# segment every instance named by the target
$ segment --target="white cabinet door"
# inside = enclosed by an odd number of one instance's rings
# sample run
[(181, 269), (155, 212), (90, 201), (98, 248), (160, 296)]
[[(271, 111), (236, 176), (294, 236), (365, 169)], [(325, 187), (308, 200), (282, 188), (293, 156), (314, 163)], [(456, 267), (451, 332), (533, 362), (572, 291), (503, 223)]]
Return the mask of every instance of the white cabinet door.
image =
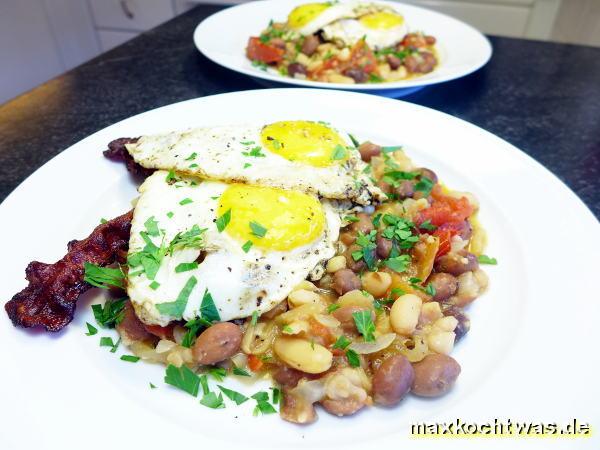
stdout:
[(115, 30), (101, 30), (103, 29), (97, 31), (100, 44), (102, 52), (105, 52), (133, 38), (140, 33), (135, 32)]
[(13, 97), (47, 80), (63, 71), (63, 64), (44, 10), (37, 0), (1, 0), (0, 8), (0, 104)]
[(100, 28), (105, 28), (126, 30), (133, 31), (144, 31), (156, 26), (174, 17), (173, 6), (171, 0), (89, 0), (92, 10), (96, 26)]

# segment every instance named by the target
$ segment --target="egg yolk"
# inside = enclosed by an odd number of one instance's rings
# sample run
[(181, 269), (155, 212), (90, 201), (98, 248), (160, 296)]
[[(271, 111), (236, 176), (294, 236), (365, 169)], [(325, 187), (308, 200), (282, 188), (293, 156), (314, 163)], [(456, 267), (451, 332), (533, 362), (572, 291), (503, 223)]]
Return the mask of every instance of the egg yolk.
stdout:
[(224, 231), (241, 243), (252, 242), (254, 246), (267, 250), (281, 251), (290, 250), (310, 243), (320, 236), (325, 226), (325, 215), (321, 204), (316, 198), (300, 192), (281, 189), (240, 184), (231, 184), (222, 194), (219, 201), (218, 212), (219, 217), (231, 210), (230, 221)]
[(386, 12), (378, 12), (364, 15), (359, 19), (362, 24), (367, 28), (372, 29), (390, 29), (399, 26), (403, 24), (404, 20), (403, 16), (394, 13)]
[(311, 3), (307, 4), (301, 5), (292, 10), (288, 16), (288, 26), (295, 29), (301, 28), (312, 21), (324, 11), (330, 7), (330, 4), (324, 3)]
[(346, 143), (336, 131), (320, 123), (305, 121), (283, 121), (264, 126), (261, 135), (262, 145), (271, 152), (279, 155), (291, 161), (299, 161), (317, 167), (324, 167), (347, 159)]

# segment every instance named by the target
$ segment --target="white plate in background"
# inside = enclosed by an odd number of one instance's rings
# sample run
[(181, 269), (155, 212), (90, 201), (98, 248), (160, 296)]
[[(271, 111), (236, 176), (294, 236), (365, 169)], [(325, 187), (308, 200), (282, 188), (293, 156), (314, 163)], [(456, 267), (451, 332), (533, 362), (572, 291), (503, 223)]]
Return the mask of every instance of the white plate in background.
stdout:
[[(498, 266), (484, 266), (490, 278), (490, 289), (468, 309), (473, 327), (452, 353), (463, 368), (454, 390), (437, 400), (408, 396), (397, 408), (367, 408), (353, 417), (338, 419), (319, 409), (319, 420), (311, 426), (298, 426), (280, 420), (278, 416), (252, 417), (250, 403), (219, 410), (204, 408), (196, 399), (163, 383), (164, 367), (140, 362), (133, 364), (118, 360), (123, 348), (114, 354), (99, 345), (99, 336), (116, 335), (103, 329), (94, 337), (85, 336), (85, 322), (95, 323), (88, 304), (105, 293), (92, 291), (79, 302), (74, 322), (56, 335), (14, 329), (5, 313), (0, 314), (3, 370), (0, 376), (0, 448), (10, 450), (38, 448), (51, 449), (75, 448), (102, 449), (118, 443), (119, 448), (162, 449), (195, 447), (261, 449), (439, 448), (458, 449), (500, 448), (517, 445), (543, 449), (563, 447), (598, 448), (598, 438), (553, 440), (543, 439), (415, 439), (410, 437), (410, 425), (417, 422), (488, 421), (495, 418), (540, 422), (578, 420), (598, 425), (600, 412), (594, 399), (600, 398), (598, 371), (600, 366), (597, 285), (600, 226), (589, 210), (567, 187), (534, 160), (501, 139), (462, 120), (414, 104), (356, 93), (303, 89), (273, 89), (231, 93), (190, 100), (149, 111), (107, 127), (65, 150), (29, 177), (0, 206), (4, 257), (0, 259), (0, 296), (5, 302), (25, 286), (24, 269), (30, 260), (53, 262), (63, 256), (68, 240), (86, 237), (101, 217), (110, 218), (129, 210), (137, 188), (122, 165), (105, 159), (101, 152), (112, 139), (199, 126), (242, 123), (265, 123), (288, 119), (325, 120), (361, 139), (388, 145), (402, 144), (415, 163), (433, 169), (449, 187), (474, 193), (481, 202), (480, 218), (489, 234), (488, 254), (498, 259)], [(259, 387), (226, 379), (226, 385), (249, 395)], [(158, 389), (148, 388), (151, 381)]]
[(275, 71), (265, 71), (253, 66), (246, 56), (245, 51), (250, 36), (257, 36), (267, 27), (270, 20), (283, 22), (294, 7), (308, 0), (265, 0), (250, 2), (222, 10), (208, 17), (197, 26), (194, 33), (194, 42), (199, 51), (214, 62), (232, 70), (266, 81), (309, 87), (363, 91), (391, 96), (406, 95), (425, 86), (459, 78), (475, 71), (487, 63), (491, 56), (492, 50), (490, 43), (481, 33), (471, 26), (449, 16), (430, 10), (397, 2), (375, 1), (395, 8), (404, 16), (410, 31), (421, 31), (436, 37), (440, 60), (440, 64), (433, 72), (411, 79), (385, 83), (366, 83), (354, 84), (330, 83), (296, 79), (281, 75)]

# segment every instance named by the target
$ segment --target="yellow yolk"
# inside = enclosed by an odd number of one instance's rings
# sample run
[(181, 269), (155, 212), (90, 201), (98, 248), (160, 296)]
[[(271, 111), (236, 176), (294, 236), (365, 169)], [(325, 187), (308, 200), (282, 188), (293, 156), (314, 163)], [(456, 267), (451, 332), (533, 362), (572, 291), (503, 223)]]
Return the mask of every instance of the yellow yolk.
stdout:
[[(219, 200), (218, 213), (219, 217), (231, 209), (231, 216), (230, 221), (224, 231), (242, 243), (250, 241), (258, 248), (269, 250), (280, 251), (290, 250), (310, 243), (317, 239), (323, 231), (325, 224), (325, 215), (321, 204), (316, 198), (300, 192), (241, 184), (232, 184), (224, 191)], [(258, 236), (262, 233), (266, 230), (263, 237)]]
[(288, 17), (288, 23), (289, 27), (296, 29), (301, 28), (312, 21), (324, 11), (330, 7), (330, 5), (325, 3), (311, 3), (307, 4), (301, 5), (293, 9), (290, 13)]
[(386, 12), (378, 12), (370, 14), (363, 16), (358, 20), (367, 28), (374, 29), (390, 29), (399, 26), (403, 24), (404, 20), (403, 16), (394, 13)]
[(265, 126), (261, 133), (262, 144), (271, 152), (279, 155), (291, 161), (297, 161), (309, 164), (316, 167), (324, 167), (340, 161), (347, 159), (346, 143), (338, 133), (325, 125), (319, 123), (306, 121), (282, 121)]

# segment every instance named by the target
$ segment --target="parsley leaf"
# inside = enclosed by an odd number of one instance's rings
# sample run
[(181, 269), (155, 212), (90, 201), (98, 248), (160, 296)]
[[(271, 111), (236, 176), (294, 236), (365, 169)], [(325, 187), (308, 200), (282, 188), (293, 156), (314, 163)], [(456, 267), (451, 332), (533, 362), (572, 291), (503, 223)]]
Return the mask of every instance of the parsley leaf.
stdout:
[(252, 234), (253, 235), (261, 238), (265, 236), (267, 232), (267, 230), (265, 227), (258, 223), (250, 220), (249, 224)]
[(197, 268), (198, 268), (198, 263), (194, 261), (194, 262), (185, 263), (181, 263), (179, 264), (175, 267), (175, 271), (176, 273), (180, 273), (193, 270)]
[(223, 368), (214, 366), (215, 367), (210, 367), (208, 370), (209, 375), (210, 375), (216, 380), (220, 382), (222, 382), (227, 375), (227, 371)]
[(242, 152), (243, 155), (249, 157), (266, 157), (266, 155), (260, 151), (262, 150), (260, 146), (255, 146), (257, 147), (254, 147), (248, 151)]
[(410, 255), (400, 255), (395, 257), (386, 259), (384, 263), (387, 267), (397, 272), (402, 272), (406, 271), (410, 263)]
[(246, 369), (235, 366), (233, 369), (233, 374), (236, 375), (240, 376), (251, 377), (251, 375)]
[(140, 357), (132, 355), (123, 355), (119, 358), (122, 360), (128, 362), (135, 363), (139, 361), (140, 359)]
[(418, 228), (423, 229), (429, 231), (433, 231), (438, 228), (437, 227), (431, 223), (430, 219), (428, 219), (420, 224)]
[(256, 325), (258, 321), (259, 315), (258, 311), (254, 310), (252, 314), (251, 325), (254, 326)]
[(479, 263), (483, 264), (496, 265), (498, 264), (497, 259), (483, 254), (477, 257)]
[(415, 191), (421, 191), (425, 197), (429, 196), (435, 184), (430, 178), (424, 176), (423, 175), (417, 183), (416, 183), (414, 187)]
[(338, 304), (332, 303), (334, 304), (330, 304), (327, 309), (327, 312), (330, 314), (341, 307), (339, 304)]
[(334, 148), (331, 154), (331, 160), (341, 160), (347, 157), (347, 150), (341, 144), (337, 144)]
[(117, 269), (105, 267), (101, 267), (85, 261), (84, 266), (84, 281), (85, 281), (93, 286), (105, 289), (109, 289), (112, 286), (123, 288), (125, 287), (124, 280), (125, 276), (120, 267)]
[(187, 305), (189, 297), (192, 291), (197, 284), (197, 280), (195, 276), (191, 276), (186, 283), (179, 294), (177, 298), (174, 302), (169, 302), (158, 304), (156, 306), (157, 310), (162, 314), (178, 318), (182, 318), (181, 317)]
[(216, 307), (212, 297), (207, 288), (205, 291), (201, 303), (200, 313), (202, 318), (209, 322), (221, 321), (220, 315)]
[(225, 408), (225, 403), (224, 405), (222, 394), (217, 394), (213, 392), (209, 392), (204, 395), (200, 401), (201, 404), (207, 407), (214, 409), (220, 409)]
[(347, 349), (346, 352), (346, 356), (351, 367), (360, 367), (360, 359), (358, 355), (355, 351), (351, 349)]
[(277, 412), (275, 408), (269, 403), (269, 393), (261, 391), (251, 396), (257, 403), (256, 407), (254, 408), (253, 415), (263, 414), (269, 414)]
[(149, 287), (154, 290), (156, 290), (160, 287), (160, 283), (159, 283), (156, 281), (152, 281), (152, 283), (150, 283)]
[[(141, 266), (143, 270), (138, 273), (145, 273), (148, 279), (153, 280), (158, 272), (162, 260), (167, 251), (167, 247), (161, 244), (160, 248), (156, 246), (145, 231), (141, 231), (140, 235), (147, 245), (140, 251), (129, 255), (127, 261), (130, 268)], [(130, 271), (130, 277), (132, 274)]]
[(352, 313), (352, 315), (356, 327), (360, 334), (362, 334), (365, 342), (371, 342), (375, 340), (374, 334), (375, 326), (372, 320), (371, 315), (371, 311), (366, 310), (363, 310)]
[(358, 218), (354, 215), (347, 215), (343, 217), (343, 220), (350, 223), (354, 223), (359, 221), (360, 219)]
[(164, 379), (165, 383), (169, 384), (186, 392), (195, 397), (198, 395), (200, 381), (199, 376), (186, 366), (184, 364), (179, 368), (171, 364), (169, 364), (166, 370), (166, 374)]
[(86, 321), (86, 325), (88, 330), (88, 332), (84, 334), (86, 334), (86, 336), (92, 336), (96, 334), (97, 334), (98, 330), (94, 326), (87, 322)]
[(111, 337), (101, 337), (100, 340), (100, 344), (98, 344), (102, 347), (114, 347), (115, 344), (114, 343)]
[(351, 341), (343, 335), (340, 335), (334, 344), (332, 348), (333, 349), (346, 349), (351, 343)]
[(197, 153), (195, 152), (194, 151), (191, 155), (186, 158), (185, 157), (185, 161), (189, 161), (193, 160), (197, 157)]
[(242, 394), (236, 391), (226, 388), (225, 387), (221, 385), (217, 385), (218, 387), (222, 392), (226, 396), (231, 400), (235, 402), (238, 406), (249, 400), (249, 398)]
[(113, 328), (122, 321), (124, 314), (124, 307), (127, 300), (125, 297), (121, 299), (113, 300), (107, 300), (103, 306), (100, 304), (95, 304), (91, 306), (96, 321), (101, 327)]
[(207, 231), (206, 227), (201, 229), (196, 223), (187, 231), (182, 233), (182, 232), (177, 233), (169, 245), (167, 251), (169, 254), (173, 254), (174, 250), (188, 248), (201, 248), (203, 245), (203, 234)]
[(170, 169), (165, 179), (166, 182), (170, 185), (171, 185), (178, 181), (178, 179), (176, 176), (174, 171)]
[(183, 206), (194, 202), (193, 201), (191, 198), (185, 198), (178, 203), (182, 206)]
[(252, 241), (248, 240), (249, 241), (246, 241), (242, 247), (242, 249), (246, 254), (250, 250), (253, 245)]
[(152, 216), (148, 218), (144, 224), (146, 231), (149, 236), (159, 236), (160, 232), (158, 228), (158, 224), (154, 217), (155, 216)]
[(368, 234), (366, 235), (361, 232), (359, 232), (356, 240), (356, 244), (362, 248), (359, 250), (352, 252), (352, 258), (356, 261), (363, 259), (365, 262), (369, 270), (373, 270), (375, 267), (375, 261), (376, 263), (375, 254), (376, 245), (375, 241), (377, 230), (373, 230)]
[(229, 223), (231, 219), (231, 208), (230, 208), (222, 215), (216, 219), (216, 225), (219, 232), (219, 233), (223, 231), (227, 226)]
[(205, 395), (209, 393), (210, 391), (208, 384), (208, 380), (206, 375), (204, 374), (199, 377), (199, 381), (200, 385), (202, 388), (203, 395)]

